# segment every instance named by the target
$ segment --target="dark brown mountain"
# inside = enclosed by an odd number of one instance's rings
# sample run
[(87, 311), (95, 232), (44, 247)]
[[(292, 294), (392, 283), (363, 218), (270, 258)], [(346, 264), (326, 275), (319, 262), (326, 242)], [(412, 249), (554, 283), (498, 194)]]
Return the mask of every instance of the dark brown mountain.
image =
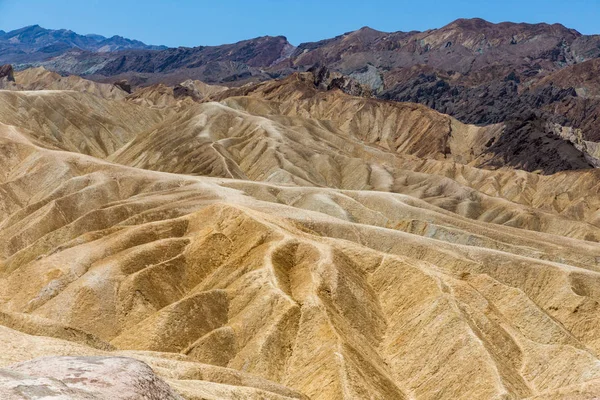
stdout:
[[(186, 47), (172, 48), (160, 51), (150, 50), (132, 50), (102, 53), (78, 50), (73, 50), (35, 65), (42, 65), (46, 68), (64, 74), (86, 75), (98, 80), (115, 77), (129, 80), (135, 84), (150, 84), (160, 82), (178, 83), (184, 80), (192, 78), (208, 82), (239, 82), (256, 76), (260, 80), (271, 79), (269, 75), (262, 73), (261, 68), (268, 67), (288, 57), (295, 48), (283, 36), (274, 37), (267, 36), (227, 45), (190, 48)], [(21, 69), (30, 65), (25, 64), (17, 67)]]
[[(397, 69), (409, 68), (418, 65), (427, 65), (437, 70), (448, 71), (462, 75), (470, 75), (480, 71), (493, 70), (496, 74), (503, 69), (509, 72), (514, 69), (531, 74), (557, 70), (576, 61), (598, 56), (588, 51), (591, 44), (600, 43), (597, 38), (585, 37), (576, 31), (560, 25), (503, 23), (495, 24), (479, 19), (460, 19), (442, 28), (421, 32), (404, 32), (386, 33), (364, 28), (321, 42), (302, 44), (297, 48), (287, 65), (298, 68), (311, 66), (318, 61), (347, 74), (352, 74), (368, 65), (373, 65), (386, 76), (394, 74)], [(480, 82), (474, 81), (474, 85), (485, 81), (486, 74), (479, 72)]]
[[(600, 56), (600, 37), (583, 35), (562, 25), (501, 23), (495, 24), (479, 19), (460, 19), (442, 28), (419, 32), (403, 32), (385, 33), (367, 27), (319, 42), (305, 43), (295, 48), (283, 37), (264, 37), (221, 46), (168, 49), (162, 51), (130, 50), (97, 54), (82, 46), (77, 47), (85, 51), (69, 51), (41, 62), (45, 67), (64, 74), (94, 75), (108, 77), (126, 73), (151, 74), (171, 74), (192, 69), (192, 74), (185, 74), (190, 78), (208, 78), (217, 81), (237, 81), (247, 79), (249, 75), (256, 75), (263, 79), (290, 74), (297, 70), (305, 70), (316, 64), (321, 64), (369, 83), (377, 89), (391, 89), (402, 70), (416, 66), (426, 66), (442, 73), (448, 73), (470, 86), (486, 82), (491, 78), (503, 78), (514, 70), (517, 75), (530, 77), (558, 70), (569, 65)], [(235, 68), (219, 66), (223, 71), (206, 71), (206, 66), (226, 62), (238, 64)], [(382, 79), (375, 79), (374, 75), (380, 75)]]
[[(540, 138), (550, 137), (594, 141), (600, 140), (600, 128), (596, 122), (600, 111), (600, 101), (594, 97), (599, 93), (598, 72), (600, 49), (600, 37), (583, 35), (562, 25), (501, 23), (493, 24), (480, 19), (460, 19), (442, 28), (423, 32), (410, 32), (384, 33), (365, 28), (324, 41), (300, 45), (291, 58), (276, 67), (288, 71), (306, 68), (318, 62), (352, 77), (361, 83), (370, 86), (375, 94), (384, 99), (420, 103), (455, 117), (463, 122), (483, 125), (509, 121), (517, 134), (507, 143), (494, 145), (502, 147), (501, 153), (510, 154), (509, 148), (519, 152), (512, 141), (538, 143)], [(556, 124), (577, 130), (558, 137), (553, 128)], [(598, 154), (590, 150), (591, 163)]]
[(563, 88), (573, 88), (577, 91), (579, 96), (584, 97), (593, 97), (600, 96), (600, 58), (595, 58), (584, 62), (572, 65), (551, 74), (550, 74), (534, 84), (535, 87), (542, 87), (547, 85), (551, 85)]

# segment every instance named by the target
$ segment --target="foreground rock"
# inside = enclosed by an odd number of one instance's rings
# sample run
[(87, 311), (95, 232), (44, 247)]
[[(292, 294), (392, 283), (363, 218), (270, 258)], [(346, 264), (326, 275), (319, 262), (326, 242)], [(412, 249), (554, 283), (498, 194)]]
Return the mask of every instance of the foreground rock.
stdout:
[(30, 399), (115, 399), (130, 400), (137, 399), (160, 400), (178, 400), (182, 398), (171, 389), (163, 380), (156, 376), (150, 367), (141, 361), (123, 357), (46, 357), (14, 365), (6, 369), (0, 370), (0, 398), (5, 400)]

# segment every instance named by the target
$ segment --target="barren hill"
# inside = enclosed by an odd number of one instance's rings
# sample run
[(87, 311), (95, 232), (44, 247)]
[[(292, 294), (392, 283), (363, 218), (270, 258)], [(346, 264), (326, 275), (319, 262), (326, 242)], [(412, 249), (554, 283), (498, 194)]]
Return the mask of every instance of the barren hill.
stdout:
[(147, 45), (139, 41), (116, 36), (109, 38), (93, 34), (81, 35), (67, 29), (54, 30), (46, 29), (36, 24), (8, 32), (0, 31), (0, 63), (26, 63), (46, 60), (63, 54), (74, 49), (103, 53), (129, 49), (142, 49), (157, 50), (166, 49), (166, 46), (155, 46)]
[[(600, 391), (600, 245), (600, 171), (591, 168), (543, 174), (520, 170), (493, 146), (512, 132), (504, 123), (484, 127), (469, 125), (421, 105), (350, 96), (337, 88), (323, 89), (314, 73), (295, 74), (285, 79), (230, 89), (188, 81), (179, 87), (153, 86), (130, 94), (74, 78), (59, 78), (39, 70), (16, 72), (14, 86), (0, 92), (0, 332), (3, 344), (0, 367), (46, 355), (132, 357), (145, 362), (186, 399), (565, 399), (593, 399)], [(562, 161), (587, 167), (583, 153), (565, 140), (558, 147), (546, 142)], [(538, 145), (538, 162), (549, 170), (553, 162)]]

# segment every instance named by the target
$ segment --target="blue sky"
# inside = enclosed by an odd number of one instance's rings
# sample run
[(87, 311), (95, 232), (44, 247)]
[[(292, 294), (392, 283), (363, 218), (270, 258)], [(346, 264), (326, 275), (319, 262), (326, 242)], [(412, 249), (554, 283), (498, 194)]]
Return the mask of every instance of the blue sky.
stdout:
[(82, 34), (93, 33), (111, 36), (116, 34), (154, 44), (177, 46), (217, 45), (265, 35), (284, 35), (293, 44), (332, 37), (365, 26), (385, 31), (398, 31), (423, 30), (440, 27), (457, 18), (479, 17), (494, 22), (508, 21), (561, 23), (586, 34), (600, 33), (600, 0), (499, 0), (495, 1), (459, 0), (434, 1), (430, 0), (362, 0), (229, 0), (176, 0), (0, 0), (0, 29), (7, 31), (35, 23), (51, 29), (66, 28)]

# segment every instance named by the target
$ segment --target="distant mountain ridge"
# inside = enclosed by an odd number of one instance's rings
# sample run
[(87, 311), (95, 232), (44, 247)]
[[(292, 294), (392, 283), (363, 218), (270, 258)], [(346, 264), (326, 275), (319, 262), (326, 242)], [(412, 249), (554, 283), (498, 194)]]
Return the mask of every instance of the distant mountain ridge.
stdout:
[(366, 27), (328, 39), (294, 46), (283, 36), (266, 36), (218, 46), (185, 47), (160, 49), (123, 38), (103, 39), (94, 35), (81, 36), (67, 30), (51, 31), (35, 26), (0, 35), (0, 63), (12, 63), (16, 71), (40, 66), (63, 75), (78, 75), (103, 83), (126, 81), (133, 87), (163, 84), (174, 86), (188, 80), (197, 80), (211, 84), (237, 86), (282, 78), (320, 66), (351, 79), (348, 88), (368, 87), (364, 92), (385, 100), (420, 103), (469, 124), (484, 125), (509, 122), (506, 126), (514, 131), (512, 135), (505, 135), (506, 140), (490, 144), (497, 153), (516, 155), (515, 164), (520, 165), (529, 155), (523, 148), (543, 146), (558, 138), (570, 141), (585, 154), (589, 163), (600, 167), (600, 98), (596, 75), (600, 53), (600, 35), (584, 35), (560, 24), (494, 23), (475, 18), (456, 20), (440, 28), (419, 32), (383, 32)]
[(164, 50), (166, 46), (147, 45), (141, 41), (128, 39), (116, 35), (110, 38), (95, 34), (81, 35), (67, 29), (53, 30), (42, 28), (37, 24), (8, 32), (0, 31), (0, 63), (22, 63), (45, 60), (59, 55), (72, 49), (77, 49), (95, 52), (108, 52), (131, 49)]
[[(93, 35), (82, 36), (66, 30), (48, 31), (36, 25), (0, 35), (0, 62), (15, 64), (17, 70), (37, 65), (64, 74), (91, 75), (99, 79), (126, 74), (182, 74), (186, 77), (213, 83), (240, 82), (250, 79), (263, 80), (286, 76), (295, 71), (304, 71), (316, 64), (320, 64), (369, 83), (378, 92), (390, 89), (403, 79), (407, 68), (422, 66), (451, 75), (470, 86), (488, 82), (490, 78), (505, 77), (513, 71), (520, 77), (540, 76), (600, 56), (600, 35), (585, 35), (559, 24), (532, 24), (505, 22), (496, 24), (476, 18), (457, 20), (441, 28), (418, 32), (381, 32), (368, 27), (317, 42), (303, 43), (294, 48), (283, 36), (266, 36), (218, 46), (208, 46), (169, 48), (146, 45), (140, 42), (115, 36), (109, 39)], [(156, 83), (162, 79), (147, 76), (138, 83)], [(381, 80), (373, 75), (375, 68)]]

